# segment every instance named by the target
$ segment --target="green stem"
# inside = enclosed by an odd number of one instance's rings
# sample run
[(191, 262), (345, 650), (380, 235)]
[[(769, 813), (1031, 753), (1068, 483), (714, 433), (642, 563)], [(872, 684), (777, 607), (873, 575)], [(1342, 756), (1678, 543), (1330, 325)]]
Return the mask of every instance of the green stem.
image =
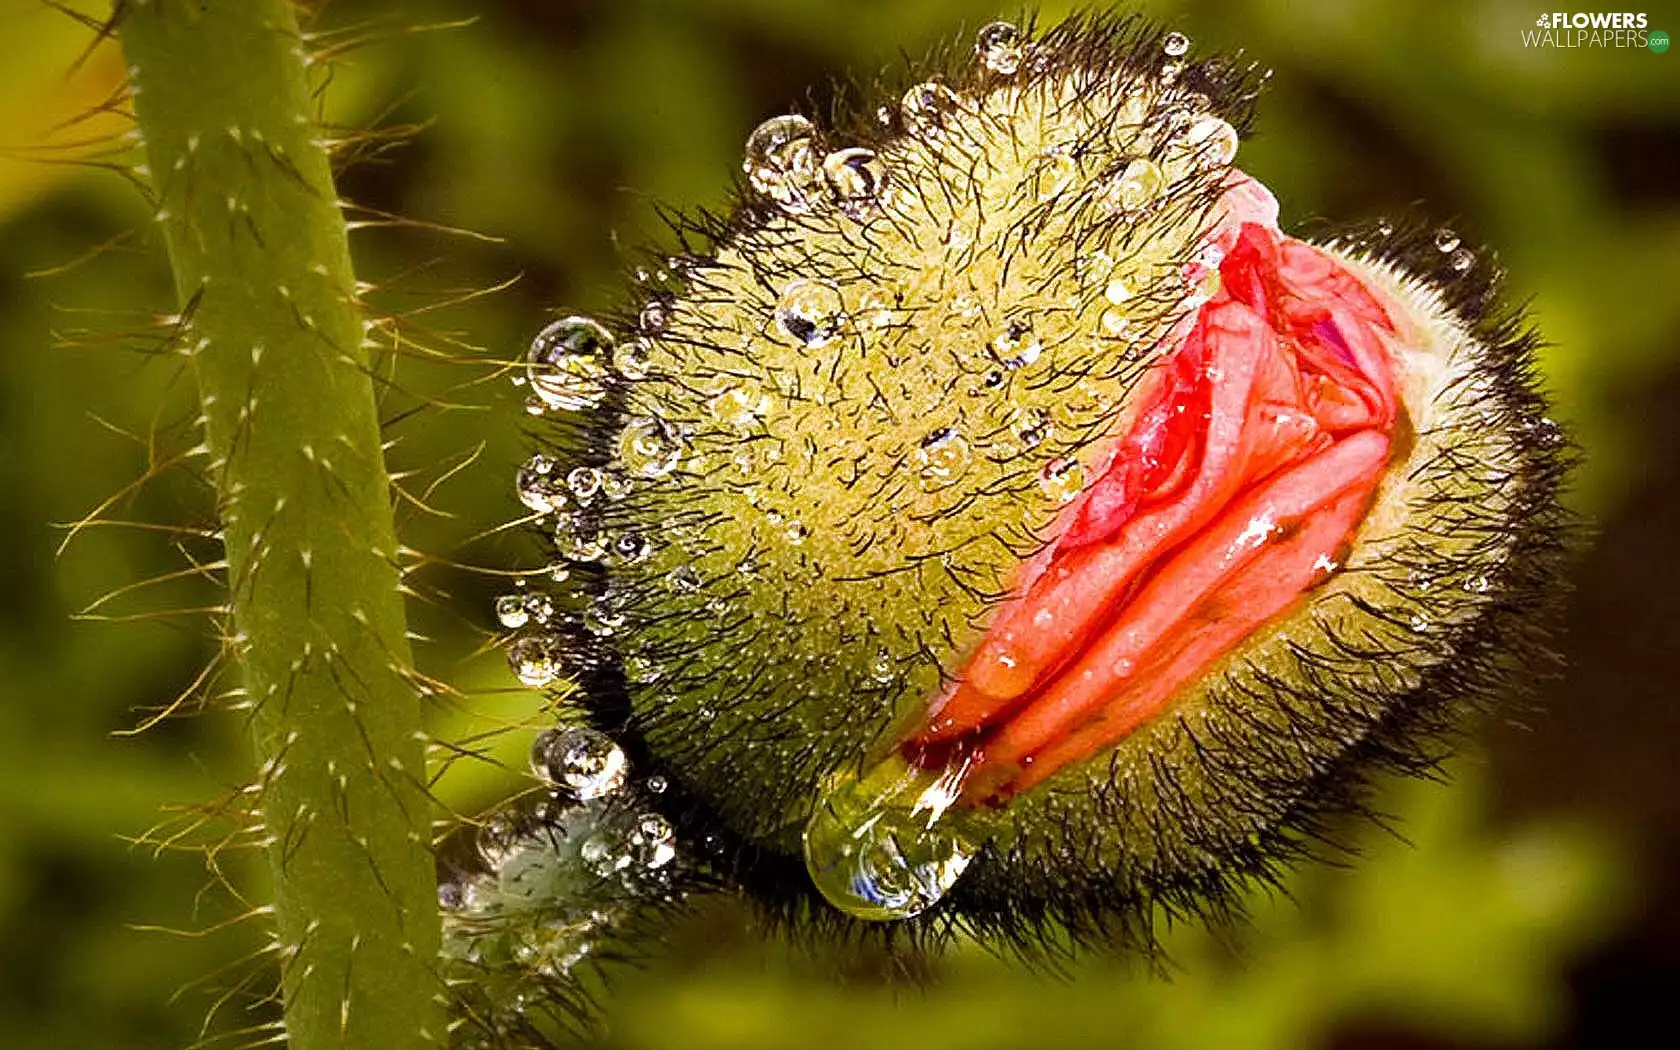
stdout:
[(417, 1046), (441, 1040), (436, 969), (439, 935), (418, 699), (412, 682), (388, 480), (346, 233), (311, 104), (304, 45), (289, 0), (119, 0), (120, 28), (202, 403), (228, 557), (234, 638), (243, 666), (259, 770), (260, 805), (273, 873), (287, 1033), (293, 1048)]

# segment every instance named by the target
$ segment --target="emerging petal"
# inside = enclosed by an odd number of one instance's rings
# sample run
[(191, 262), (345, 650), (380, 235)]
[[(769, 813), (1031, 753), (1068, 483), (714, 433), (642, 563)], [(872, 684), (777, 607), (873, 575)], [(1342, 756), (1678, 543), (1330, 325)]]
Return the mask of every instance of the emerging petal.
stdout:
[(1262, 624), (1293, 606), (1307, 590), (1334, 570), (1392, 455), (1399, 407), (1390, 349), (1395, 327), (1377, 295), (1329, 255), (1252, 221), (1217, 237), (1232, 244), (1220, 265), (1221, 289), (1199, 311), (1186, 339), (1161, 362), (1099, 476), (1063, 516), (1063, 529), (1029, 571), (1022, 590), (999, 607), (984, 640), (905, 747), (915, 760), (946, 763), (952, 746), (971, 750), (968, 796), (993, 801), (1036, 785), (1066, 765), (1113, 743), (1157, 714), (1180, 689)]

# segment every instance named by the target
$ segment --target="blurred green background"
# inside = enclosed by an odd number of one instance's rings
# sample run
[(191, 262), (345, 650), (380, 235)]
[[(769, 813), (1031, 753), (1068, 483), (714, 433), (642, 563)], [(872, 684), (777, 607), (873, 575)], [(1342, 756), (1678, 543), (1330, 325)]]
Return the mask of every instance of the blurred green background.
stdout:
[[(1575, 500), (1599, 525), (1575, 572), (1567, 677), (1549, 686), (1544, 704), (1484, 725), (1447, 785), (1395, 784), (1384, 807), (1407, 839), (1365, 828), (1357, 863), (1301, 870), (1285, 895), (1257, 899), (1253, 925), (1221, 934), (1175, 930), (1168, 980), (1124, 959), (1082, 958), (1061, 974), (1033, 974), (970, 947), (909, 974), (885, 959), (771, 943), (728, 903), (709, 903), (645, 969), (615, 973), (606, 1009), (613, 1047), (997, 1047), (1468, 1048), (1620, 1045), (1680, 998), (1680, 697), (1680, 559), (1680, 126), (1680, 56), (1639, 50), (1525, 50), (1519, 33), (1555, 4), (1231, 0), (1144, 4), (1205, 47), (1240, 47), (1277, 73), (1239, 162), (1274, 188), (1292, 225), (1424, 211), (1499, 249), (1514, 297), (1528, 301), (1549, 340), (1544, 370), (1586, 455)], [(240, 909), (203, 888), (204, 857), (130, 846), (170, 806), (214, 798), (242, 775), (238, 723), (226, 716), (174, 720), (135, 740), (111, 736), (183, 689), (216, 648), (200, 618), (75, 622), (70, 616), (118, 586), (181, 568), (193, 545), (153, 530), (88, 529), (59, 557), (65, 529), (179, 447), (180, 371), (146, 326), (173, 306), (165, 269), (135, 189), (88, 158), (120, 123), (75, 119), (116, 87), (121, 61), (107, 48), (70, 72), (88, 32), (35, 0), (0, 0), (0, 443), (0, 884), (0, 1047), (188, 1045), (258, 931), (189, 937), (146, 928), (201, 929)], [(330, 120), (349, 126), (423, 124), (405, 145), (366, 149), (341, 186), (360, 205), (498, 237), (495, 242), (405, 226), (358, 233), (358, 267), (376, 302), (432, 346), (471, 345), (511, 357), (553, 307), (602, 308), (614, 300), (625, 249), (660, 237), (653, 204), (720, 206), (747, 130), (847, 72), (868, 75), (1011, 10), (968, 0), (429, 0), (415, 3), (323, 2), (310, 28), (341, 50), (324, 95)], [(516, 393), (499, 382), (450, 394), (468, 407), (398, 423), (395, 464), (432, 469), (484, 450), (431, 498), (455, 519), (408, 513), (407, 541), (432, 552), (518, 513), (509, 482), (521, 449)], [(442, 570), (423, 578), (427, 669), (481, 696), (437, 713), (440, 730), (461, 735), (531, 714), (495, 655), (478, 654), (496, 581)], [(203, 492), (168, 472), (111, 507), (113, 518), (202, 524)], [(188, 578), (114, 601), (100, 612), (141, 615), (205, 601), (208, 592)], [(450, 777), (443, 792), (467, 811), (488, 803), (502, 783), (482, 770)], [(404, 385), (436, 394), (481, 372), (407, 362)], [(492, 567), (520, 565), (517, 541), (492, 539), (459, 555)], [(440, 311), (428, 304), (518, 276), (509, 290)], [(208, 1028), (223, 1035), (268, 1016), (233, 1004)], [(1640, 2), (1653, 28), (1680, 30), (1680, 4)]]

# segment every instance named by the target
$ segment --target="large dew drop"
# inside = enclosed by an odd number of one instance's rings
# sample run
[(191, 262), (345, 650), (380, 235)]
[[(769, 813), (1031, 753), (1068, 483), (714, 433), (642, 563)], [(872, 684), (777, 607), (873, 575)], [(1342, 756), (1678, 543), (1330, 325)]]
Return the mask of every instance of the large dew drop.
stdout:
[(494, 608), (498, 622), (505, 628), (515, 630), (530, 624), (545, 625), (553, 618), (554, 603), (549, 595), (538, 592), (520, 592), (497, 597)]
[(1042, 341), (1035, 335), (1029, 322), (1016, 320), (1006, 325), (991, 341), (991, 348), (998, 361), (1008, 368), (1017, 369), (1030, 366), (1040, 358), (1043, 348)]
[(835, 784), (820, 799), (803, 835), (805, 861), (814, 885), (833, 906), (853, 917), (879, 922), (913, 917), (938, 903), (966, 868), (977, 848), (958, 815), (949, 811), (959, 792), (966, 765), (943, 770), (914, 769), (896, 755), (877, 766), (863, 778)]
[(947, 86), (935, 79), (912, 86), (903, 97), (901, 110), (905, 124), (910, 131), (928, 138), (941, 138), (948, 124), (964, 109), (963, 98)]
[(771, 118), (758, 126), (748, 138), (743, 163), (743, 170), (751, 186), (772, 200), (784, 211), (794, 214), (809, 212), (812, 204), (812, 191), (819, 183), (821, 155), (816, 146), (816, 131), (812, 123), (802, 115), (790, 114)]
[(844, 304), (840, 293), (834, 285), (826, 281), (800, 278), (791, 281), (783, 288), (775, 310), (775, 321), (780, 330), (797, 343), (811, 349), (824, 347), (840, 333), (844, 320)]
[(546, 635), (534, 635), (516, 640), (508, 647), (507, 656), (511, 668), (516, 676), (524, 685), (539, 689), (556, 681), (562, 673), (563, 648), (558, 638)]
[(528, 374), (532, 391), (546, 407), (575, 411), (589, 408), (599, 403), (605, 394), (606, 361), (616, 343), (610, 332), (596, 321), (583, 317), (573, 316), (554, 322), (543, 329), (533, 341), (528, 356)]
[(1000, 21), (985, 25), (977, 35), (975, 47), (976, 56), (989, 73), (1002, 77), (1013, 76), (1019, 69), (1023, 55), (1023, 43), (1021, 30), (1012, 23)]
[(708, 403), (713, 418), (720, 424), (738, 430), (750, 430), (758, 421), (763, 399), (754, 397), (744, 386), (733, 385), (725, 388), (711, 398)]
[(539, 454), (531, 457), (516, 473), (515, 484), (516, 493), (521, 503), (533, 511), (545, 514), (555, 510), (566, 503), (566, 492), (554, 461), (545, 456)]
[(604, 796), (616, 790), (625, 782), (628, 762), (622, 749), (607, 734), (585, 727), (560, 727), (544, 730), (533, 742), (530, 759), (533, 773), (586, 801)]
[(620, 461), (624, 470), (633, 475), (645, 478), (658, 478), (670, 473), (679, 463), (682, 452), (682, 443), (669, 425), (656, 417), (637, 417), (626, 424), (619, 442)]
[(1219, 117), (1210, 115), (1200, 119), (1190, 126), (1185, 137), (1185, 147), (1198, 163), (1211, 168), (1229, 166), (1234, 160), (1239, 148), (1240, 142), (1238, 134), (1230, 124)]
[(944, 428), (927, 436), (917, 450), (915, 455), (923, 488), (942, 488), (956, 481), (967, 469), (972, 459), (970, 447), (962, 435), (953, 428)]
[(1084, 473), (1082, 465), (1077, 459), (1057, 458), (1048, 462), (1040, 472), (1038, 483), (1045, 495), (1059, 504), (1067, 504), (1077, 497), (1083, 487)]
[(1132, 213), (1140, 211), (1154, 201), (1162, 189), (1165, 180), (1160, 167), (1148, 158), (1136, 158), (1131, 161), (1107, 188), (1104, 194), (1104, 203), (1113, 211), (1121, 213)]
[(839, 150), (829, 154), (822, 163), (823, 173), (836, 204), (844, 214), (856, 221), (864, 221), (880, 208), (888, 176), (885, 164), (873, 150), (860, 147)]

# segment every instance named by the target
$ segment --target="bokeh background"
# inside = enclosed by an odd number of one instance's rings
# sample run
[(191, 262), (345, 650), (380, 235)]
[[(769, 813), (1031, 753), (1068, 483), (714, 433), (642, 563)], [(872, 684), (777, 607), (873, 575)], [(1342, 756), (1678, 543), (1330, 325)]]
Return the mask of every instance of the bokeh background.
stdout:
[[(766, 939), (737, 907), (715, 901), (671, 935), (645, 969), (615, 973), (605, 1005), (611, 1047), (946, 1047), (1499, 1048), (1622, 1045), (1647, 1023), (1660, 1044), (1680, 988), (1680, 558), (1680, 54), (1644, 50), (1525, 50), (1519, 32), (1556, 3), (1400, 0), (1213, 0), (1142, 4), (1206, 47), (1240, 47), (1277, 74), (1238, 162), (1276, 189), (1289, 225), (1426, 212), (1499, 249), (1513, 297), (1527, 301), (1549, 340), (1544, 372), (1585, 455), (1574, 500), (1598, 530), (1574, 571), (1567, 675), (1535, 706), (1482, 725), (1446, 784), (1395, 784), (1384, 797), (1396, 834), (1364, 829), (1357, 863), (1304, 869), (1236, 932), (1173, 931), (1168, 976), (1120, 959), (1084, 958), (1058, 974), (1033, 973), (969, 947), (913, 972), (866, 954), (839, 957)], [(193, 539), (145, 529), (90, 528), (59, 554), (70, 524), (115, 495), (109, 518), (201, 525), (204, 493), (178, 471), (127, 488), (169, 455), (186, 409), (178, 367), (150, 326), (173, 305), (165, 268), (136, 189), (103, 162), (116, 119), (90, 114), (117, 84), (122, 63), (109, 47), (84, 56), (89, 32), (36, 0), (0, 0), (0, 904), (0, 1047), (181, 1047), (189, 1044), (257, 931), (192, 935), (240, 909), (205, 886), (204, 857), (132, 844), (175, 806), (214, 798), (241, 776), (240, 726), (228, 715), (178, 719), (134, 739), (114, 736), (186, 686), (217, 648), (201, 617), (159, 615), (208, 594), (191, 577), (119, 596), (95, 610), (121, 620), (72, 619), (110, 591), (182, 566)], [(518, 398), (505, 383), (477, 384), (486, 358), (514, 356), (549, 308), (601, 309), (615, 299), (629, 248), (661, 237), (654, 205), (721, 206), (747, 130), (847, 74), (871, 74), (1011, 10), (969, 0), (341, 0), (321, 4), (311, 26), (338, 53), (322, 98), (333, 123), (411, 131), (363, 140), (340, 188), (359, 205), (492, 237), (389, 224), (356, 234), (359, 273), (408, 333), (480, 365), (401, 364), (404, 386), (466, 407), (422, 412), (396, 425), (398, 465), (466, 464), (428, 500), (454, 518), (407, 510), (405, 538), (417, 548), (498, 568), (518, 565), (518, 542), (460, 540), (517, 514), (509, 479), (522, 452)], [(532, 713), (496, 656), (479, 653), (496, 579), (441, 569), (423, 579), (427, 669), (476, 696), (436, 713), (441, 732), (473, 733)], [(483, 768), (452, 774), (441, 791), (465, 811), (488, 804), (508, 781)], [(1680, 32), (1680, 4), (1639, 0), (1653, 27)], [(265, 1018), (234, 1003), (209, 1024), (213, 1036)], [(442, 301), (515, 279), (507, 289), (444, 308)]]

